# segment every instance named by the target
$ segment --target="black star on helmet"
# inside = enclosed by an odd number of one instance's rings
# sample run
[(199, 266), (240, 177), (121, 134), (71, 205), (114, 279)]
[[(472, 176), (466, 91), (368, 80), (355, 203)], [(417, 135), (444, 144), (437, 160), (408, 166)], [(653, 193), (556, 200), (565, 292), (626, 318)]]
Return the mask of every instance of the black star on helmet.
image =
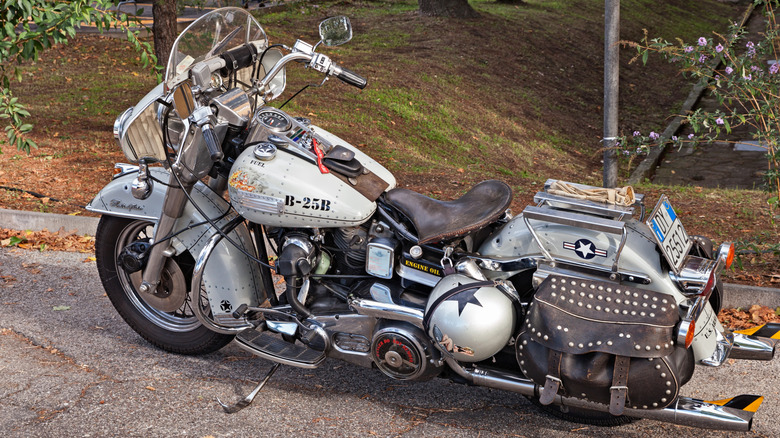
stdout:
[[(475, 294), (480, 288), (472, 288), (456, 294), (456, 295), (446, 300), (447, 301), (456, 301), (458, 304), (459, 311), (458, 315), (460, 316), (467, 304), (473, 304), (478, 306), (483, 307), (480, 302), (475, 296)], [(458, 286), (461, 286), (460, 282), (458, 282)]]

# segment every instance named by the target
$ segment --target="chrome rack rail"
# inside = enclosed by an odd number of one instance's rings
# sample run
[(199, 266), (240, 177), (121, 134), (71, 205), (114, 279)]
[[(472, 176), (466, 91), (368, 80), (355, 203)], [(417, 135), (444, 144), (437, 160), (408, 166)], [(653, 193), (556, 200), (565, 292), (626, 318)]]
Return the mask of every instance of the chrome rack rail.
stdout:
[[(635, 195), (635, 203), (631, 206), (621, 206), (564, 196), (551, 194), (545, 191), (557, 180), (551, 179), (546, 181), (544, 191), (537, 193), (534, 198), (537, 206), (527, 206), (523, 212), (523, 219), (528, 229), (542, 252), (545, 259), (552, 263), (558, 262), (545, 248), (530, 222), (532, 220), (582, 228), (604, 233), (621, 235), (621, 239), (616, 252), (611, 272), (617, 275), (620, 256), (627, 240), (627, 232), (625, 220), (632, 218), (636, 207), (642, 208), (643, 195)], [(596, 189), (596, 187), (566, 182), (567, 184), (583, 189)]]

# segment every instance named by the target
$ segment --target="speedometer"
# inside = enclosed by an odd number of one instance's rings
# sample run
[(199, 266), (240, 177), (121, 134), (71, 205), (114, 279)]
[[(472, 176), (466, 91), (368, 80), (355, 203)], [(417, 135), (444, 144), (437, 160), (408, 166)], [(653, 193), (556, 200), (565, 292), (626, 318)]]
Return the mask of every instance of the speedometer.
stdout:
[(256, 118), (258, 122), (270, 129), (277, 132), (283, 132), (289, 130), (291, 126), (291, 122), (286, 114), (276, 110), (266, 109), (257, 113)]

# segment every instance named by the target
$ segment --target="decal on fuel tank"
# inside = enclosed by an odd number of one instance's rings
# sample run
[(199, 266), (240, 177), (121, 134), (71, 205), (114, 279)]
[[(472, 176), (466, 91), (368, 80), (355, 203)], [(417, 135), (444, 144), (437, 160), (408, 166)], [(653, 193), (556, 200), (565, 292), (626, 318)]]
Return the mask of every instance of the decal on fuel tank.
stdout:
[(323, 211), (331, 211), (331, 207), (332, 201), (327, 199), (304, 197), (301, 199), (297, 199), (291, 195), (287, 195), (285, 198), (285, 206), (299, 206), (304, 209), (307, 209)]

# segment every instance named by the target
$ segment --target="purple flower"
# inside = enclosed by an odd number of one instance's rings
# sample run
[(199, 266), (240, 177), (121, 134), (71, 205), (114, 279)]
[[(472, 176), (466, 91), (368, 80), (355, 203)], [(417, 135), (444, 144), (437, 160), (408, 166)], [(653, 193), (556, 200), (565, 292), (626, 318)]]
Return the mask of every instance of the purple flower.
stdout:
[(720, 117), (718, 117), (715, 122), (716, 122), (717, 125), (724, 125), (724, 120)]
[(705, 55), (701, 55), (699, 58), (699, 63), (703, 63), (707, 61), (708, 59), (709, 58)]
[(633, 133), (633, 137), (636, 137), (641, 135), (640, 131), (634, 131)]
[(716, 52), (720, 53), (721, 52), (723, 51), (724, 47), (720, 44), (718, 44), (715, 48)]
[(770, 66), (769, 71), (770, 74), (774, 74), (778, 73), (779, 70), (780, 72), (780, 64), (776, 63), (775, 63)]
[(698, 44), (699, 46), (703, 46), (707, 45), (708, 42), (706, 38), (704, 37), (700, 37), (698, 40)]
[(653, 140), (657, 140), (660, 136), (659, 134), (653, 131), (651, 131), (649, 135), (649, 138)]
[(749, 41), (749, 42), (746, 43), (746, 47), (748, 48), (747, 55), (752, 58), (753, 57), (756, 55), (756, 51), (754, 43)]
[(721, 76), (719, 75), (715, 75), (715, 79), (718, 80), (722, 79), (721, 78)]
[(678, 139), (678, 137), (677, 136), (673, 136), (672, 135), (671, 140), (676, 142)]
[(759, 67), (754, 65), (755, 66), (751, 66), (751, 71), (759, 71), (760, 69)]
[(725, 74), (728, 75), (732, 73), (733, 72), (733, 68), (729, 66), (728, 65), (725, 69)]
[(694, 134), (692, 133), (688, 135), (688, 138), (689, 140), (694, 138)]
[(746, 75), (743, 75), (743, 79), (747, 80), (749, 80), (747, 81), (752, 80), (752, 75), (750, 74)]
[(693, 51), (695, 49), (691, 46), (687, 46), (684, 48), (684, 52), (687, 53), (689, 53)]

